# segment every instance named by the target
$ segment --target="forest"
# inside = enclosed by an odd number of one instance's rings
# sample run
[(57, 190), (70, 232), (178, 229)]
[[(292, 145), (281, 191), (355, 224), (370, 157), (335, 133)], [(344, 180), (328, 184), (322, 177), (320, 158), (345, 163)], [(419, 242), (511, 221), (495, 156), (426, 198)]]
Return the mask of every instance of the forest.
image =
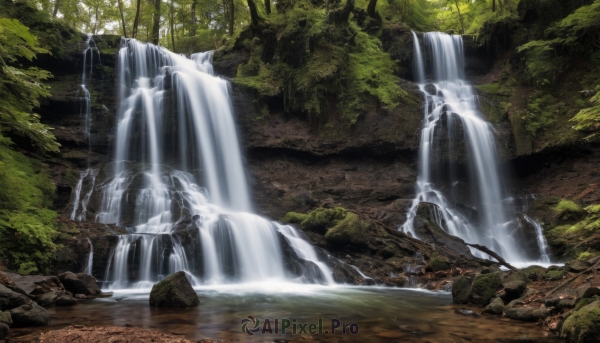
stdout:
[[(315, 322), (334, 315), (373, 341), (490, 341), (525, 337), (544, 342), (597, 342), (600, 338), (600, 53), (600, 0), (0, 0), (0, 339), (51, 342), (82, 337), (91, 341), (108, 334), (154, 341), (217, 339), (243, 341), (259, 326), (254, 308)], [(338, 336), (306, 335), (309, 340), (337, 341)], [(129, 327), (105, 326), (122, 320)], [(140, 318), (129, 318), (130, 311), (140, 311)], [(186, 308), (176, 313), (161, 308)]]

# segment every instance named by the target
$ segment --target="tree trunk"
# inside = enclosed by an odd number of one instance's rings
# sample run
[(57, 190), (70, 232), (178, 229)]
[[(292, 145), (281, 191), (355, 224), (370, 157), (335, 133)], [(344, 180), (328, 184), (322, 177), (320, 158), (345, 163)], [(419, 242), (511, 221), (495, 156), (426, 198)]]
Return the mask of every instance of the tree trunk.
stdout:
[(95, 18), (93, 34), (96, 35), (97, 31), (98, 21), (98, 16), (99, 6), (100, 5), (96, 4), (95, 11)]
[(175, 51), (175, 47), (174, 30), (174, 0), (171, 0), (170, 3), (170, 31), (171, 35), (172, 51)]
[(492, 12), (496, 12), (496, 0), (492, 0)]
[(127, 35), (125, 21), (123, 11), (123, 5), (122, 0), (118, 0), (118, 5), (120, 13), (121, 19), (122, 29), (123, 33), (123, 37), (127, 38)]
[(457, 9), (459, 18), (459, 20), (461, 27), (461, 34), (464, 34), (465, 32), (463, 19), (460, 10), (458, 0), (455, 0), (455, 5)]
[(194, 0), (192, 4), (191, 17), (191, 25), (190, 36), (195, 36), (196, 34), (196, 12), (197, 2), (198, 1)]
[(229, 21), (229, 35), (232, 36), (234, 32), (235, 16), (234, 0), (230, 0), (230, 4)]
[(152, 40), (153, 44), (157, 45), (159, 44), (160, 32), (160, 18), (161, 14), (160, 10), (161, 0), (154, 0), (154, 8), (153, 23)]
[(377, 0), (370, 0), (367, 7), (367, 12), (370, 17), (375, 18), (377, 17), (376, 10), (376, 8)]
[(136, 11), (132, 32), (132, 37), (135, 38), (137, 37), (139, 21), (140, 11), (141, 4), (141, 0), (137, 0)]
[(268, 15), (271, 14), (271, 1), (269, 0), (264, 0), (265, 4), (265, 8), (266, 12)]
[(55, 19), (61, 3), (61, 0), (55, 0), (54, 8), (53, 11), (52, 15), (52, 19)]
[(255, 28), (257, 27), (260, 21), (260, 19), (256, 3), (254, 0), (247, 0), (251, 18), (251, 25), (254, 29)]

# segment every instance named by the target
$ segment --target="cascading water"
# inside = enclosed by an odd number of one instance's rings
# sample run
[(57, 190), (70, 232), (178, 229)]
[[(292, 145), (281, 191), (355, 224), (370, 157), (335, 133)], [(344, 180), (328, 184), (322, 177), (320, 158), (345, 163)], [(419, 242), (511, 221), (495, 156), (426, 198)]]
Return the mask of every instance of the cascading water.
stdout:
[(89, 252), (87, 264), (85, 269), (84, 272), (90, 275), (92, 275), (93, 271), (92, 272), (93, 262), (93, 246), (92, 242), (88, 237), (87, 239), (87, 243), (88, 241), (90, 251)]
[[(417, 193), (408, 214), (408, 219), (400, 229), (415, 235), (413, 224), (419, 202), (430, 202), (438, 205), (434, 218), (450, 234), (463, 238), (466, 242), (486, 245), (511, 262), (523, 261), (525, 248), (516, 237), (519, 225), (515, 215), (507, 205), (499, 171), (493, 127), (483, 119), (478, 108), (478, 101), (470, 84), (465, 81), (462, 36), (433, 32), (423, 34), (432, 71), (430, 83), (426, 79), (425, 67), (426, 61), (417, 36), (413, 31), (415, 69), (417, 81), (425, 99), (423, 124), (419, 157), (419, 174), (416, 185)], [(468, 178), (460, 174), (461, 165), (468, 166)], [(477, 215), (473, 215), (475, 207)]]
[(253, 214), (249, 193), (230, 102), (228, 82), (212, 74), (212, 52), (193, 54), (190, 59), (150, 44), (144, 44), (132, 39), (123, 39), (118, 56), (118, 80), (120, 105), (116, 133), (115, 156), (109, 178), (95, 188), (101, 192), (101, 207), (95, 221), (125, 226), (131, 234), (121, 236), (107, 266), (105, 286), (113, 288), (147, 288), (167, 275), (180, 270), (187, 271), (194, 285), (234, 282), (261, 282), (269, 280), (293, 280), (304, 282), (334, 283), (331, 270), (320, 260), (316, 251), (294, 228), (275, 223)]

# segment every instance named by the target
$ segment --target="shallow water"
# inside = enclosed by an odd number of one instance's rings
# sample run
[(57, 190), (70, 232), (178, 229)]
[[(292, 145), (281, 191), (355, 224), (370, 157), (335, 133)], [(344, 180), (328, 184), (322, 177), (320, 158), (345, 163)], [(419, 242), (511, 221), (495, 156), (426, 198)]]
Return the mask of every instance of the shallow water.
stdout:
[[(148, 305), (148, 292), (115, 292), (114, 297), (89, 301), (73, 307), (55, 307), (50, 309), (52, 316), (52, 326), (36, 331), (13, 329), (11, 336), (32, 337), (40, 331), (73, 325), (113, 325), (120, 326), (129, 325), (157, 330), (179, 335), (192, 340), (209, 339), (221, 339), (237, 341), (271, 342), (277, 340), (299, 340), (371, 342), (482, 342), (501, 341), (505, 339), (525, 339), (536, 341), (554, 341), (552, 334), (534, 325), (486, 315), (465, 315), (454, 312), (461, 307), (452, 304), (450, 293), (390, 288), (334, 286), (320, 286), (272, 283), (259, 285), (203, 287), (196, 289), (202, 301), (199, 307), (186, 309), (163, 309), (153, 308)], [(301, 329), (297, 326), (297, 335), (289, 334), (293, 327), (286, 328), (287, 335), (256, 334), (249, 336), (241, 331), (241, 320), (251, 315), (260, 320), (259, 328), (263, 328), (264, 318), (270, 318), (271, 328), (275, 332), (274, 318), (278, 319), (279, 331), (282, 325), (282, 319), (296, 319), (296, 323), (318, 323), (319, 318), (323, 318), (323, 335), (299, 334)], [(335, 335), (331, 334), (331, 319), (338, 319), (341, 323), (358, 324), (358, 334), (352, 335), (348, 326), (344, 336), (341, 324)], [(470, 308), (476, 312), (482, 309)]]

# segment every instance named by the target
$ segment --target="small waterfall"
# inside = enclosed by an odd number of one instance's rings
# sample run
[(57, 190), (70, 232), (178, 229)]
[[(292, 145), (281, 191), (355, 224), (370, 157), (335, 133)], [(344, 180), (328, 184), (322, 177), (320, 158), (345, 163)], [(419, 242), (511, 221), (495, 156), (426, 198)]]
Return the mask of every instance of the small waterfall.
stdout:
[(84, 271), (84, 273), (91, 275), (92, 275), (93, 271), (92, 266), (93, 268), (93, 245), (89, 237), (87, 239), (89, 246), (90, 251), (88, 257), (88, 259), (86, 267)]
[[(99, 172), (99, 169), (89, 168), (80, 172), (80, 177), (74, 191), (73, 202), (73, 207), (69, 219), (76, 221), (87, 221), (87, 213), (88, 205), (95, 188), (96, 182), (96, 178)], [(82, 198), (81, 194), (83, 190), (84, 194)]]
[(96, 187), (101, 193), (101, 209), (96, 215), (96, 222), (125, 226), (131, 234), (121, 235), (108, 263), (104, 286), (114, 289), (127, 288), (147, 288), (171, 273), (181, 270), (186, 271), (194, 285), (240, 282), (262, 282), (272, 280), (292, 280), (334, 284), (331, 269), (319, 259), (315, 250), (293, 229), (252, 214), (252, 208), (230, 100), (230, 86), (226, 80), (213, 75), (212, 52), (192, 54), (190, 59), (154, 45), (141, 43), (133, 39), (123, 39), (118, 56), (118, 88), (120, 104), (116, 132), (115, 159), (110, 168), (111, 176)]
[[(461, 237), (468, 242), (487, 246), (509, 261), (523, 261), (525, 248), (515, 236), (518, 230), (517, 216), (506, 204), (510, 201), (503, 192), (493, 127), (483, 119), (479, 111), (477, 98), (470, 84), (465, 81), (463, 44), (461, 36), (435, 32), (423, 34), (432, 72), (430, 81), (426, 81), (425, 62), (417, 36), (413, 31), (415, 67), (419, 87), (425, 98), (424, 117), (419, 154), (419, 174), (416, 185), (417, 193), (408, 214), (408, 219), (400, 229), (415, 236), (413, 221), (419, 203), (424, 201), (436, 204), (440, 207), (434, 215), (436, 221), (450, 234)], [(468, 169), (467, 176), (462, 170)]]
[(539, 223), (528, 216), (524, 214), (523, 218), (531, 225), (535, 228), (537, 241), (540, 255), (540, 262), (547, 263), (551, 263), (549, 250), (546, 238), (543, 234), (543, 228)]

